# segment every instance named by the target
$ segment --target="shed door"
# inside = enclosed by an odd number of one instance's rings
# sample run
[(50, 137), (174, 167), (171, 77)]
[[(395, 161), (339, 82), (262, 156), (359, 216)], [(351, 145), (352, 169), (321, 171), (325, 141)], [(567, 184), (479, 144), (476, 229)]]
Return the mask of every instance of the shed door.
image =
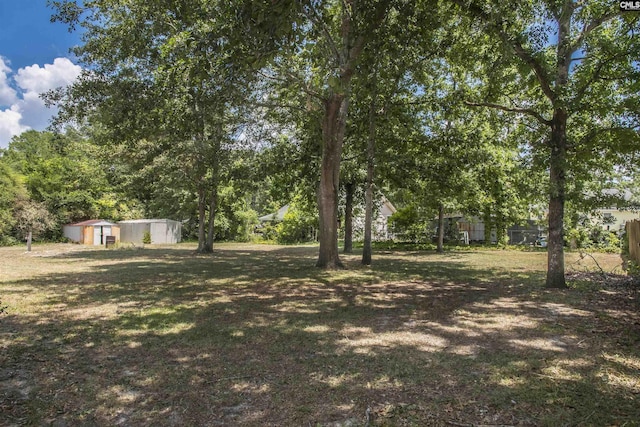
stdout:
[(94, 229), (93, 244), (96, 245), (101, 245), (102, 243), (102, 227), (100, 226), (94, 226), (93, 229)]
[(94, 245), (101, 245), (105, 244), (106, 240), (105, 237), (111, 235), (111, 226), (95, 226), (94, 229)]

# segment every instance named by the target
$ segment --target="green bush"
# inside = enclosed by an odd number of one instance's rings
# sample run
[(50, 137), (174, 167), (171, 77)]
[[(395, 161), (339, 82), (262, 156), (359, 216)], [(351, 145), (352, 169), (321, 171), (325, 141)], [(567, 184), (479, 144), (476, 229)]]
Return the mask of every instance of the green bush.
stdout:
[(259, 222), (257, 212), (252, 209), (249, 209), (245, 211), (239, 211), (235, 213), (237, 223), (235, 237), (235, 241), (242, 242), (249, 242), (254, 240), (254, 230), (256, 226)]
[(602, 238), (597, 248), (605, 252), (612, 253), (617, 253), (621, 251), (621, 240), (616, 234), (611, 232), (607, 232)]
[(422, 242), (426, 242), (430, 240), (429, 225), (424, 219), (426, 216), (419, 213), (417, 207), (412, 204), (397, 210), (389, 219), (392, 230), (403, 239), (402, 240), (415, 243)]
[(0, 246), (14, 246), (20, 244), (21, 242), (13, 236), (9, 235), (4, 235), (0, 236)]
[(296, 204), (292, 203), (284, 217), (283, 221), (275, 227), (277, 232), (276, 238), (277, 242), (283, 244), (290, 244), (306, 242), (313, 240), (313, 232), (317, 225), (317, 219), (313, 216), (304, 212), (298, 208)]
[(277, 239), (278, 233), (278, 229), (277, 225), (275, 225), (269, 222), (263, 224), (260, 229), (260, 233), (262, 234), (262, 239), (266, 241), (276, 241)]
[(592, 242), (590, 236), (589, 230), (585, 227), (579, 226), (581, 227), (572, 228), (568, 230), (565, 234), (565, 242), (570, 248), (575, 249), (586, 249), (592, 247)]
[(151, 236), (150, 231), (145, 231), (143, 235), (143, 239), (142, 240), (143, 244), (151, 244)]
[(631, 276), (633, 276), (637, 278), (640, 278), (640, 265), (634, 261), (632, 260), (628, 260), (626, 265), (627, 273)]

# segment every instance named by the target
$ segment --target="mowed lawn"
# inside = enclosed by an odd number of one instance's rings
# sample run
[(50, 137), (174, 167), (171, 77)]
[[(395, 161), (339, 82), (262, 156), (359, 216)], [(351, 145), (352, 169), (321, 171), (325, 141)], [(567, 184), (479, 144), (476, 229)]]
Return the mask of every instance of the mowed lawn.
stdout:
[[(640, 309), (637, 290), (624, 277), (602, 276), (592, 259), (569, 253), (567, 264), (571, 290), (543, 290), (546, 253), (490, 250), (436, 254), (432, 252), (376, 252), (372, 268), (359, 265), (359, 254), (343, 257), (347, 270), (325, 272), (314, 267), (318, 248), (229, 244), (217, 245), (214, 255), (195, 255), (195, 245), (107, 250), (60, 244), (36, 246), (29, 255), (21, 247), (0, 248), (0, 298), (8, 313), (0, 315), (0, 425), (105, 426), (469, 426), (473, 425), (568, 426), (640, 426)], [(604, 271), (622, 274), (619, 255), (594, 254)]]

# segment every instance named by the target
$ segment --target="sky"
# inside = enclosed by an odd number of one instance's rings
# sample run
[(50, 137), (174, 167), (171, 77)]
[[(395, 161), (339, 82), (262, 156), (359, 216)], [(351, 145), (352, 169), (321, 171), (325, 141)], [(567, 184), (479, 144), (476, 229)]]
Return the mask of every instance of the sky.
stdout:
[(70, 34), (65, 24), (49, 22), (54, 11), (47, 6), (47, 0), (0, 0), (0, 148), (6, 148), (12, 137), (30, 129), (45, 130), (56, 111), (45, 106), (39, 95), (51, 89), (70, 84), (80, 75), (81, 68), (69, 50), (74, 46), (80, 44), (80, 36), (77, 32)]

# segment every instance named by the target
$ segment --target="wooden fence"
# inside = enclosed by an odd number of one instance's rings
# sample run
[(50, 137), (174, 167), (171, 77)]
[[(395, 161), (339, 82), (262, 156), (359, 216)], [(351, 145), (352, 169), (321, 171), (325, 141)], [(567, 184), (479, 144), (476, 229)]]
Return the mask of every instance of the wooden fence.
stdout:
[(633, 220), (635, 221), (630, 221), (626, 224), (629, 246), (629, 254), (630, 258), (640, 265), (640, 220)]

